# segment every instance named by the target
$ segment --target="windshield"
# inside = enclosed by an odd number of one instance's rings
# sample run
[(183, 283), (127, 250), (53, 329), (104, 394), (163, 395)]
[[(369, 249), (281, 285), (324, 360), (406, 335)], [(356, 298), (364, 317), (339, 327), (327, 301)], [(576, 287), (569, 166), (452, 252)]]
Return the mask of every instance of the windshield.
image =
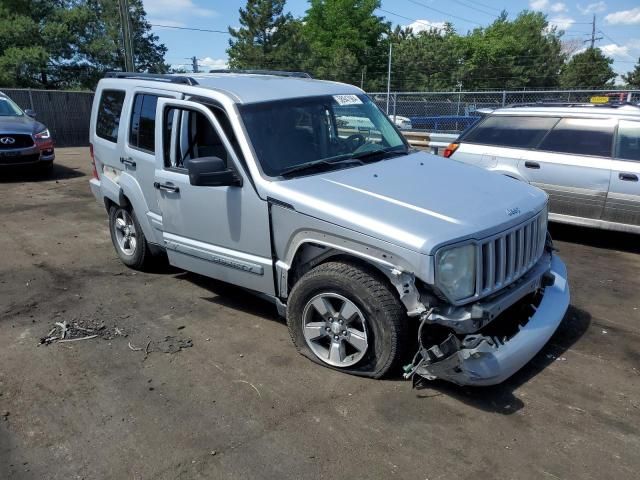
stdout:
[(13, 102), (9, 99), (5, 97), (0, 97), (0, 116), (22, 116), (23, 114), (21, 109)]
[(374, 157), (374, 152), (387, 153), (406, 153), (407, 147), (402, 137), (387, 118), (366, 95), (330, 95), (245, 105), (239, 108), (255, 152), (265, 174), (272, 176), (279, 176), (291, 172), (304, 170), (306, 165), (314, 166), (320, 164), (336, 168), (364, 163), (361, 159)]

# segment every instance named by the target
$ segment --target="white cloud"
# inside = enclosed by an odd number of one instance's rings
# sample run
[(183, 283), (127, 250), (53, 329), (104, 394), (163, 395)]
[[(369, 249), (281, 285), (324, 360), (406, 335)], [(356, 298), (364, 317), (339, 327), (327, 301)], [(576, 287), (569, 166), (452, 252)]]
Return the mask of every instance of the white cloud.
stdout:
[(629, 47), (625, 45), (611, 44), (606, 45), (599, 47), (605, 55), (612, 57), (618, 57), (631, 58), (629, 51)]
[(609, 24), (615, 25), (616, 24), (623, 24), (627, 25), (640, 24), (640, 7), (636, 7), (629, 10), (620, 11), (611, 13), (605, 16), (605, 21)]
[(559, 15), (549, 19), (550, 25), (555, 26), (559, 30), (566, 30), (572, 26), (575, 22), (574, 19), (565, 15)]
[(595, 13), (600, 13), (606, 10), (607, 4), (603, 1), (599, 1), (597, 2), (588, 4), (586, 7), (583, 7), (579, 4), (576, 5), (577, 9), (584, 15), (589, 15)]
[(404, 28), (411, 28), (415, 34), (423, 31), (427, 31), (431, 29), (443, 30), (445, 27), (445, 22), (434, 22), (424, 19), (420, 19), (415, 21), (410, 24), (404, 26)]
[(213, 69), (227, 69), (228, 67), (227, 59), (219, 58), (206, 57), (199, 60), (199, 64), (203, 71), (207, 71)]
[(216, 11), (211, 9), (203, 8), (195, 4), (193, 0), (143, 0), (145, 11), (151, 16), (157, 16), (161, 15), (165, 18), (170, 18), (174, 15), (179, 15), (185, 17), (191, 16), (206, 17), (212, 17), (217, 15)]
[(529, 3), (530, 8), (534, 10), (544, 10), (548, 8), (549, 4), (549, 0), (531, 0)]
[(532, 10), (549, 11), (556, 13), (566, 12), (568, 9), (564, 2), (560, 2), (552, 3), (548, 0), (530, 0), (529, 5)]

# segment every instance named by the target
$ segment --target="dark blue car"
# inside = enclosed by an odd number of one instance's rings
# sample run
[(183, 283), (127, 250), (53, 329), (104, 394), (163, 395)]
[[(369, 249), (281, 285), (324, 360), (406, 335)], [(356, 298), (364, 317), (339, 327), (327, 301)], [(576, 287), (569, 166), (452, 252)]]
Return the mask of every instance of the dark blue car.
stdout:
[(55, 157), (53, 140), (50, 132), (45, 125), (37, 121), (32, 117), (36, 114), (28, 110), (24, 111), (7, 96), (0, 91), (0, 167), (9, 166), (31, 166), (39, 169), (44, 172), (49, 172), (52, 168)]

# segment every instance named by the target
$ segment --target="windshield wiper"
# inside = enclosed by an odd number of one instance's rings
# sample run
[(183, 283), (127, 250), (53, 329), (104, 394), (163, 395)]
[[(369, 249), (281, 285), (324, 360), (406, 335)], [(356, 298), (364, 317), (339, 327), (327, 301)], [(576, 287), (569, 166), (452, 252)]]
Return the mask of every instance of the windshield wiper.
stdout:
[(377, 150), (372, 150), (354, 154), (351, 157), (351, 159), (364, 161), (368, 160), (375, 161), (381, 160), (385, 158), (390, 158), (396, 156), (404, 155), (408, 154), (408, 150), (400, 150), (381, 149)]
[(318, 160), (290, 167), (280, 172), (279, 176), (287, 176), (292, 174), (314, 169), (323, 166), (329, 166), (329, 167), (337, 165), (353, 164), (354, 163), (361, 165), (364, 163), (360, 159), (354, 158), (347, 158), (349, 159), (336, 160), (330, 161), (332, 160), (324, 159)]

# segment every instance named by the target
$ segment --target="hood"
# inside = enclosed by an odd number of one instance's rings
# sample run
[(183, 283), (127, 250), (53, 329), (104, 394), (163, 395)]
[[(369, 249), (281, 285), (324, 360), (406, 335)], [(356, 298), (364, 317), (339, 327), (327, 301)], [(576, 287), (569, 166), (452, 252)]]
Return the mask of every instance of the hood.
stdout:
[(540, 211), (547, 202), (547, 195), (541, 190), (526, 183), (476, 167), (423, 152), (417, 152), (408, 155), (361, 166), (271, 183), (270, 196), (293, 206), (297, 211), (424, 254), (432, 254), (439, 246), (471, 238), (481, 239), (518, 224)]
[(0, 134), (6, 133), (27, 134), (31, 135), (47, 128), (41, 123), (26, 115), (20, 116), (0, 116)]

